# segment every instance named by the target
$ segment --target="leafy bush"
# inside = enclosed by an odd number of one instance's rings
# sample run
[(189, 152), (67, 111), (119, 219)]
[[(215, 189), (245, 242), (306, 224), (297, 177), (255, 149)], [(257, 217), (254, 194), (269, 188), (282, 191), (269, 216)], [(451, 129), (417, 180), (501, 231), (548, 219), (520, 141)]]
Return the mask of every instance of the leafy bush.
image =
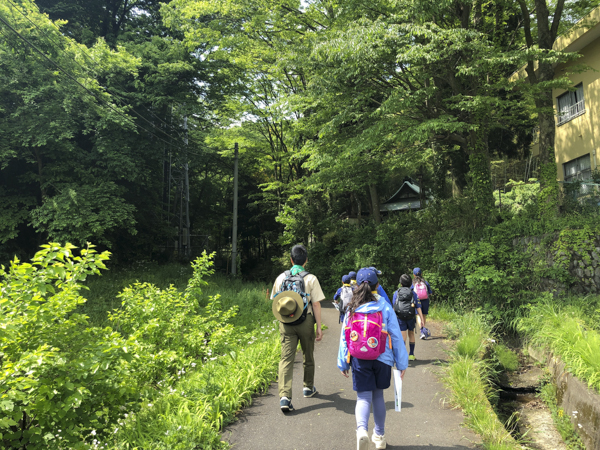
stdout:
[[(81, 312), (86, 301), (80, 294), (87, 276), (105, 268), (109, 253), (96, 254), (91, 248), (80, 250), (80, 256), (74, 256), (72, 245), (48, 244), (36, 255), (30, 264), (13, 261), (7, 272), (2, 267), (0, 288), (0, 442), (3, 448), (52, 449), (95, 449), (109, 442), (125, 446), (139, 438), (142, 448), (176, 448), (158, 438), (150, 445), (146, 436), (131, 434), (118, 444), (114, 441), (119, 422), (124, 424), (133, 417), (154, 417), (154, 424), (165, 420), (162, 415), (152, 415), (151, 404), (166, 405), (162, 414), (176, 403), (173, 419), (180, 429), (193, 422), (193, 428), (184, 428), (201, 448), (220, 447), (217, 431), (249, 397), (252, 392), (272, 380), (277, 366), (273, 356), (279, 340), (271, 338), (275, 331), (272, 325), (254, 330), (235, 329), (230, 321), (236, 316), (237, 307), (222, 309), (218, 295), (205, 297), (202, 289), (206, 284), (203, 278), (212, 272), (210, 256), (204, 254), (192, 264), (193, 274), (183, 293), (172, 286), (162, 289), (148, 283), (136, 283), (119, 294), (123, 306), (109, 314), (109, 321), (116, 328), (92, 326)], [(245, 294), (246, 302), (267, 313), (263, 293), (258, 289), (252, 296)], [(222, 370), (216, 361), (220, 354), (234, 362)], [(181, 399), (174, 403), (168, 399), (181, 388)], [(199, 397), (192, 403), (188, 393), (198, 392)], [(259, 341), (267, 346), (252, 346)], [(136, 430), (143, 425), (136, 421)]]
[(74, 246), (51, 243), (42, 247), (29, 264), (14, 260), (6, 273), (4, 266), (0, 272), (3, 279), (0, 283), (0, 410), (0, 438), (4, 448), (46, 449), (51, 448), (87, 448), (86, 439), (120, 416), (120, 407), (135, 399), (134, 380), (128, 362), (132, 360), (126, 340), (119, 334), (109, 329), (88, 327), (87, 317), (75, 312), (78, 305), (86, 301), (80, 296), (81, 284), (89, 274), (97, 274), (110, 254), (106, 252), (99, 254), (89, 247), (80, 251), (80, 257), (73, 254)]
[(518, 355), (503, 344), (498, 344), (493, 346), (493, 358), (499, 367), (503, 370), (510, 371), (514, 371), (518, 369), (519, 365), (519, 360)]
[(229, 321), (235, 316), (237, 308), (232, 308), (226, 311), (222, 310), (217, 296), (213, 297), (203, 312), (198, 305), (198, 297), (202, 294), (201, 287), (207, 283), (201, 278), (210, 273), (210, 257), (205, 252), (192, 264), (194, 272), (184, 294), (172, 286), (162, 291), (150, 283), (136, 283), (117, 296), (122, 299), (122, 309), (109, 313), (109, 320), (115, 329), (127, 336), (135, 343), (137, 358), (132, 364), (141, 385), (161, 383), (171, 384), (172, 380), (179, 376), (193, 363), (201, 363), (214, 355), (226, 352), (229, 341), (233, 339), (234, 327)]

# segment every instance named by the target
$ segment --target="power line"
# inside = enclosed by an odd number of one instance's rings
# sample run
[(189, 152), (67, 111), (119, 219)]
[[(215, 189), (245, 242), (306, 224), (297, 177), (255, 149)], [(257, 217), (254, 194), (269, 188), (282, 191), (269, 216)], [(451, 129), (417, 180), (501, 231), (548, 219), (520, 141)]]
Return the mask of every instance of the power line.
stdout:
[[(171, 139), (175, 139), (163, 130), (157, 127), (151, 122), (137, 112), (133, 106), (124, 102), (120, 99), (116, 93), (111, 91), (108, 87), (103, 87), (105, 90), (122, 103), (125, 103), (125, 106), (130, 106), (133, 113), (134, 113), (143, 120), (167, 136)], [(60, 42), (58, 42), (35, 23), (22, 11), (19, 8), (12, 0), (8, 0), (21, 15), (33, 25), (45, 36), (54, 43), (57, 43), (60, 47)], [(99, 65), (84, 49), (79, 48), (84, 55), (88, 57), (97, 68)], [(169, 127), (170, 125), (150, 111), (149, 109), (142, 105), (151, 115)], [(82, 65), (74, 58), (69, 58), (74, 62), (82, 69), (88, 73), (88, 69)], [(132, 93), (119, 83), (115, 83), (122, 89), (130, 94)], [(50, 20), (50, 22), (60, 33), (60, 29)], [(94, 75), (97, 79), (98, 73), (94, 71)], [(58, 50), (61, 50), (59, 46)]]
[(170, 146), (174, 145), (159, 137), (139, 124), (135, 123), (131, 118), (112, 106), (106, 101), (100, 98), (81, 83), (72, 75), (53, 60), (46, 55), (32, 43), (11, 26), (5, 18), (0, 13), (0, 21), (8, 28), (31, 47), (45, 59), (51, 63), (65, 75), (97, 100), (122, 117), (131, 124), (140, 128), (152, 136)]
[[(46, 60), (55, 66), (61, 72), (85, 91), (94, 98), (125, 119), (129, 123), (139, 128), (155, 138), (169, 146), (173, 146), (174, 144), (163, 139), (141, 125), (135, 122), (128, 116), (124, 114), (109, 103), (103, 99), (98, 97), (95, 93), (90, 90), (81, 83), (69, 72), (52, 59), (10, 25), (10, 24), (0, 13), (0, 21), (23, 41), (32, 48)], [(189, 151), (187, 152), (197, 156), (206, 157), (226, 170), (231, 170), (231, 167), (226, 166), (222, 161), (207, 153), (200, 155)], [(200, 145), (197, 141), (193, 141), (199, 148), (209, 149), (211, 148)], [(154, 129), (157, 126), (149, 122)], [(166, 133), (171, 139), (175, 139)], [(244, 178), (249, 179), (245, 175)]]

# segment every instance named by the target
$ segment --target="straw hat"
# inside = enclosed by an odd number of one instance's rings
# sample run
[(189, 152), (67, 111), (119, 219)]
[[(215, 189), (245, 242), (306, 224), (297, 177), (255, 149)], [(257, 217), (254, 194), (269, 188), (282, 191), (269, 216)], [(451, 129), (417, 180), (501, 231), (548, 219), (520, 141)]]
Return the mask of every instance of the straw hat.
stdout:
[(272, 308), (273, 313), (278, 320), (284, 323), (290, 323), (299, 319), (302, 314), (304, 307), (304, 301), (299, 293), (292, 291), (284, 291), (280, 293), (273, 299)]

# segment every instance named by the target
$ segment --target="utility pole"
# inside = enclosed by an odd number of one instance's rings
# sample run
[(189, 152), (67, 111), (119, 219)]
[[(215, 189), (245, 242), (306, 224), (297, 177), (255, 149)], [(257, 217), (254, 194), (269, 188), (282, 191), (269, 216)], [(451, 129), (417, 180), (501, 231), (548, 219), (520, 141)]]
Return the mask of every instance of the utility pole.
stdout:
[(186, 115), (184, 121), (184, 132), (185, 155), (184, 168), (185, 210), (186, 219), (185, 224), (184, 234), (183, 238), (185, 247), (185, 256), (189, 258), (191, 253), (191, 240), (190, 225), (189, 202), (189, 177), (188, 173), (189, 169), (188, 160), (188, 120)]
[(232, 275), (235, 276), (237, 275), (237, 227), (238, 205), (238, 145), (237, 141), (234, 145), (234, 188), (233, 209), (232, 252), (232, 261), (231, 265), (232, 271)]

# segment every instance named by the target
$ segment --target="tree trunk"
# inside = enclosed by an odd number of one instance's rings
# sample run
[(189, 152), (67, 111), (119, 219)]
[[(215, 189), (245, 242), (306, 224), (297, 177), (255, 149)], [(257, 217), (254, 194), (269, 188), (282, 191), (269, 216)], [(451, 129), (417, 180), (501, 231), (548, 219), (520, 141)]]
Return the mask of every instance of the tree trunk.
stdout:
[(381, 224), (381, 219), (380, 210), (379, 199), (376, 187), (374, 184), (369, 184), (369, 190), (371, 199), (372, 209), (372, 214), (376, 224), (377, 225)]
[(473, 131), (470, 134), (470, 142), (471, 152), (469, 156), (469, 173), (471, 181), (471, 187), (472, 195), (475, 201), (476, 217), (477, 225), (488, 223), (493, 215), (494, 204), (493, 191), (491, 181), (491, 175), (490, 164), (487, 141), (487, 132), (481, 127), (477, 132)]
[[(557, 179), (557, 169), (554, 151), (555, 139), (555, 133), (554, 104), (551, 89), (541, 93), (536, 102), (536, 106), (538, 110), (539, 142), (540, 184), (539, 204), (541, 216), (553, 217), (557, 215), (558, 211), (558, 195), (559, 189)], [(551, 64), (545, 63), (539, 63), (538, 78), (539, 82), (546, 81), (551, 81), (554, 77), (554, 69)]]

